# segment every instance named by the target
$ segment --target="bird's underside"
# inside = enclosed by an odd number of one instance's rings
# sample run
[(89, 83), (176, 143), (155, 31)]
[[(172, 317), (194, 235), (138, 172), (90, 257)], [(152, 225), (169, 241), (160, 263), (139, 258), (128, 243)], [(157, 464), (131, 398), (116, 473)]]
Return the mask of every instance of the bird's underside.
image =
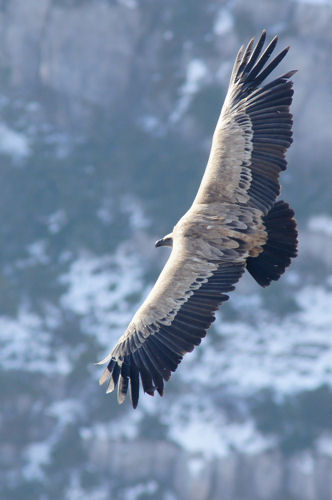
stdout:
[(172, 247), (172, 252), (155, 285), (112, 351), (101, 363), (108, 363), (99, 383), (108, 382), (107, 392), (111, 392), (118, 384), (118, 402), (124, 402), (129, 386), (133, 408), (138, 404), (140, 380), (144, 391), (153, 396), (156, 389), (163, 396), (164, 385), (187, 352), (192, 351), (201, 341), (215, 317), (215, 311), (227, 298), (246, 268), (260, 285), (267, 286), (273, 280), (277, 280), (296, 255), (297, 235), (294, 213), (284, 201), (275, 201), (280, 192), (279, 173), (287, 168), (285, 153), (292, 141), (292, 116), (289, 110), (293, 94), (291, 78), (294, 71), (285, 74), (262, 87), (260, 85), (285, 56), (288, 47), (268, 62), (278, 40), (276, 36), (262, 53), (266, 35), (264, 30), (255, 47), (252, 39), (245, 50), (241, 47), (235, 62), (227, 95), (213, 137), (210, 155), (202, 181), (192, 206), (176, 225), (171, 233), (157, 242), (156, 246), (168, 245)]

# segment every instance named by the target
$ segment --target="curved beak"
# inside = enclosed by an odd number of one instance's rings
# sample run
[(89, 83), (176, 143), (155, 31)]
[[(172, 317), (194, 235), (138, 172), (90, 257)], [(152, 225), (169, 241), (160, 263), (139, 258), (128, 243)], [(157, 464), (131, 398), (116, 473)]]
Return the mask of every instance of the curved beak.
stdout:
[(156, 248), (162, 246), (163, 246), (163, 239), (164, 238), (160, 239), (155, 242), (155, 246)]

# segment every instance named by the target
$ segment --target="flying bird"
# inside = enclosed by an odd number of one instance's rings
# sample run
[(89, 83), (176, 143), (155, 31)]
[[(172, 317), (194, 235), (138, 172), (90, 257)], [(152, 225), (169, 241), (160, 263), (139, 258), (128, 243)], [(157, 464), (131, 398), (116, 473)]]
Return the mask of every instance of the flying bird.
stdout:
[(124, 402), (129, 387), (132, 405), (136, 408), (139, 397), (140, 381), (145, 393), (152, 395), (157, 391), (162, 397), (165, 383), (176, 369), (185, 354), (199, 345), (213, 321), (219, 305), (224, 302), (246, 269), (263, 288), (280, 277), (297, 253), (297, 233), (294, 212), (285, 201), (276, 201), (280, 191), (279, 175), (287, 166), (285, 154), (292, 141), (292, 117), (290, 113), (293, 91), (291, 78), (296, 71), (291, 71), (262, 86), (263, 82), (289, 52), (287, 47), (270, 60), (278, 39), (276, 35), (263, 51), (266, 35), (265, 29), (255, 46), (252, 38), (245, 49), (241, 46), (235, 61), (227, 94), (213, 136), (209, 159), (197, 194), (191, 207), (174, 227), (172, 232), (156, 242), (155, 246), (170, 246), (172, 250), (170, 256), (153, 288), (112, 351), (100, 364), (108, 363), (100, 379), (100, 384), (108, 383), (107, 392), (112, 392), (117, 385), (118, 403)]

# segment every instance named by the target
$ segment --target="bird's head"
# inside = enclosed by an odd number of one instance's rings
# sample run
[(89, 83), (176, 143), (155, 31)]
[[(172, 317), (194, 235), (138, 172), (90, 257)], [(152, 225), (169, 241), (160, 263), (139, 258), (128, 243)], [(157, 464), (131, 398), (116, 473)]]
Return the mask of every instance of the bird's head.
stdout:
[(168, 246), (172, 247), (173, 245), (173, 237), (172, 233), (169, 234), (160, 239), (155, 242), (155, 247), (166, 246)]

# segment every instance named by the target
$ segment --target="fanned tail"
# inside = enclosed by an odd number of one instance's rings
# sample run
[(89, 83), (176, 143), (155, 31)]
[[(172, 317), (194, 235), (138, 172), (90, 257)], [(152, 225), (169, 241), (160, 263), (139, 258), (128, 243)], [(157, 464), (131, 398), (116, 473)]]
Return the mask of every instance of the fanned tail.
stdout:
[(277, 201), (267, 215), (263, 219), (268, 235), (268, 239), (263, 248), (263, 252), (257, 257), (249, 257), (247, 260), (247, 269), (256, 281), (263, 287), (268, 286), (272, 280), (278, 280), (290, 263), (292, 258), (297, 257), (297, 235), (296, 222), (294, 216), (294, 212), (285, 201)]

